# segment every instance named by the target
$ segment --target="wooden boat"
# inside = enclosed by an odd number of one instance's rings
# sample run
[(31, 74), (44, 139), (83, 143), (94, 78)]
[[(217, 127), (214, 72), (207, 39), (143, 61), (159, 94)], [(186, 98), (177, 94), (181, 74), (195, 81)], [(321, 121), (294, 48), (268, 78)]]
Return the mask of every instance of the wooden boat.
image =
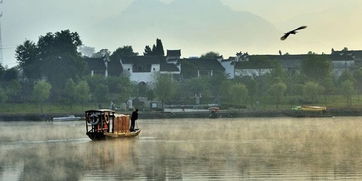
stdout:
[(102, 109), (98, 110), (90, 110), (85, 112), (86, 124), (86, 133), (90, 139), (95, 140), (100, 140), (120, 138), (128, 138), (138, 136), (142, 130), (138, 129), (131, 132), (129, 129), (130, 123), (130, 116), (122, 114), (116, 114), (115, 111), (107, 109)]

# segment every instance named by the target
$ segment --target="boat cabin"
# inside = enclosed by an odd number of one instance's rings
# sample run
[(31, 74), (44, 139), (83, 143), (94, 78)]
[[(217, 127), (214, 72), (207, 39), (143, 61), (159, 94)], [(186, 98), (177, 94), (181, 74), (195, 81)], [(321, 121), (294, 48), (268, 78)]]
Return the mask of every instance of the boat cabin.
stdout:
[(115, 111), (107, 109), (102, 109), (98, 110), (90, 110), (85, 112), (86, 124), (86, 134), (93, 140), (100, 140), (109, 138), (128, 137), (137, 136), (141, 130), (137, 130), (134, 132), (130, 132), (129, 128), (130, 124), (130, 116), (122, 114), (116, 114)]

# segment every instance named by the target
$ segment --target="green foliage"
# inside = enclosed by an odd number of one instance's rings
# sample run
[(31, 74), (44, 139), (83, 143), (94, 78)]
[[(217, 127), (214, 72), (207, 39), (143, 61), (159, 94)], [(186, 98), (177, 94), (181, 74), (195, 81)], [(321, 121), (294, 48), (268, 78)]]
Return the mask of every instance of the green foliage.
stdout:
[(77, 51), (78, 47), (82, 45), (82, 42), (77, 32), (71, 32), (68, 30), (62, 30), (62, 31), (54, 33), (48, 33), (45, 35), (40, 37), (38, 41), (37, 45), (39, 49), (41, 57), (45, 57), (64, 54), (64, 53), (75, 56), (76, 55), (80, 55)]
[(324, 91), (324, 87), (320, 86), (319, 84), (315, 82), (309, 81), (310, 82), (306, 82), (303, 87), (303, 94), (304, 100), (308, 102), (309, 103), (316, 103), (319, 99), (319, 98), (322, 94)]
[(76, 94), (76, 85), (72, 79), (68, 79), (65, 85), (64, 92), (64, 96), (63, 98), (66, 103), (70, 105), (72, 105), (75, 100), (77, 95)]
[(353, 82), (353, 84), (356, 80), (354, 78), (353, 74), (349, 71), (344, 71), (338, 79), (338, 81), (340, 84), (346, 81), (347, 80), (349, 80)]
[(356, 82), (356, 87), (360, 95), (362, 92), (362, 68), (358, 68), (360, 69), (355, 70), (353, 74), (353, 76)]
[(303, 60), (302, 65), (302, 72), (309, 80), (317, 82), (321, 82), (322, 81), (324, 77), (326, 77), (330, 76), (332, 66), (331, 63), (330, 59), (325, 55), (321, 55), (309, 54), (305, 60)]
[(34, 42), (27, 40), (21, 45), (19, 45), (16, 49), (16, 55), (17, 63), (18, 61), (20, 67), (23, 71), (24, 76), (28, 78), (33, 80), (38, 79), (41, 77), (41, 73), (40, 68), (41, 62), (39, 56), (39, 50), (37, 46)]
[(1, 64), (0, 62), (0, 80), (2, 80), (2, 77), (5, 72), (5, 69)]
[(175, 84), (169, 75), (156, 75), (156, 80), (154, 88), (154, 92), (157, 98), (163, 102), (161, 103), (165, 103), (169, 102), (174, 95), (176, 91), (176, 87)]
[(282, 82), (279, 82), (277, 83), (272, 84), (270, 88), (269, 87), (269, 92), (270, 96), (272, 96), (274, 100), (274, 102), (276, 106), (277, 109), (281, 103), (282, 102), (285, 95), (285, 93), (287, 89), (287, 88), (286, 84)]
[(211, 51), (202, 55), (201, 56), (200, 58), (207, 59), (215, 59), (220, 58), (220, 54), (216, 52)]
[(13, 81), (18, 79), (18, 71), (16, 67), (12, 67), (14, 68), (6, 69), (5, 70), (2, 76), (3, 81)]
[(83, 105), (89, 101), (90, 97), (90, 89), (87, 82), (85, 81), (80, 81), (75, 87), (75, 95), (76, 99), (75, 100), (79, 103)]
[(229, 99), (228, 103), (229, 105), (238, 106), (242, 106), (246, 105), (248, 94), (248, 90), (245, 85), (237, 83), (238, 84), (231, 85), (231, 86), (228, 90), (226, 96), (227, 94), (227, 99)]
[(39, 104), (40, 104), (41, 113), (43, 113), (43, 103), (48, 99), (50, 95), (50, 91), (52, 87), (48, 82), (44, 81), (40, 80), (42, 81), (37, 81), (34, 86), (33, 91), (33, 100)]
[(3, 103), (7, 101), (8, 97), (5, 90), (4, 89), (0, 87), (0, 103)]
[(126, 102), (131, 95), (132, 93), (133, 86), (130, 81), (128, 77), (124, 76), (119, 76), (121, 77), (108, 77), (107, 80), (107, 85), (109, 89), (109, 91), (113, 101)]
[(104, 83), (97, 85), (94, 89), (92, 96), (93, 96), (93, 100), (100, 103), (105, 102), (111, 101), (110, 100), (109, 93), (109, 89), (107, 85)]
[(352, 97), (355, 93), (356, 92), (355, 89), (354, 84), (352, 80), (344, 80), (341, 84), (341, 89), (340, 87), (341, 94), (345, 97), (347, 105), (352, 105)]
[(165, 55), (163, 45), (161, 40), (159, 39), (156, 40), (156, 45), (154, 49), (153, 48), (154, 55), (159, 56), (163, 56)]
[(10, 81), (7, 81), (5, 85), (5, 88), (7, 96), (9, 101), (13, 101), (16, 102), (18, 98), (19, 100), (19, 96), (21, 89), (22, 85), (21, 84), (18, 80), (14, 80)]
[(111, 52), (107, 49), (102, 49), (98, 51), (99, 52), (94, 53), (92, 57), (95, 58), (102, 58), (111, 54)]
[(133, 50), (132, 46), (122, 46), (124, 47), (120, 47), (115, 50), (110, 57), (110, 60), (113, 61), (120, 61), (121, 57), (136, 56), (138, 55), (138, 53), (133, 51)]
[(153, 53), (151, 48), (149, 48), (151, 47), (147, 45), (145, 48), (144, 52), (144, 56), (152, 56)]
[(48, 82), (44, 81), (37, 81), (34, 86), (33, 91), (33, 98), (35, 102), (41, 103), (45, 101), (49, 98), (50, 94), (50, 91), (52, 87)]
[(153, 45), (151, 50), (150, 46), (145, 46), (144, 55), (145, 56), (163, 56), (165, 55), (163, 45), (161, 40), (160, 39), (156, 39), (156, 44)]

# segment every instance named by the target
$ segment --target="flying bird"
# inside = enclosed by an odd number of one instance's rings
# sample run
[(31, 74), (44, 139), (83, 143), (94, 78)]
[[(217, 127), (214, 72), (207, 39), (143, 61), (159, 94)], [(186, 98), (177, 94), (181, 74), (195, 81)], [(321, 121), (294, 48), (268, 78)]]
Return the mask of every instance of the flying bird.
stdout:
[(298, 28), (288, 32), (284, 34), (285, 35), (281, 37), (281, 40), (286, 40), (287, 39), (289, 35), (299, 33), (296, 31), (300, 30), (305, 29), (308, 27), (306, 26), (302, 26)]

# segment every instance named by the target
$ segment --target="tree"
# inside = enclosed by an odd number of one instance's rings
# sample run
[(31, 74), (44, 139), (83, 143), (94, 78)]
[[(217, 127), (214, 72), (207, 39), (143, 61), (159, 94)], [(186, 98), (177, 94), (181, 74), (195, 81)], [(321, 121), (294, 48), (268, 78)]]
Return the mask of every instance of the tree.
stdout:
[(8, 97), (5, 90), (4, 89), (0, 87), (0, 103), (3, 103), (7, 101)]
[(345, 97), (347, 105), (350, 106), (352, 105), (352, 98), (355, 93), (355, 91), (354, 84), (352, 80), (346, 80), (342, 82), (341, 86), (341, 90), (340, 90), (343, 96)]
[(159, 39), (157, 39), (156, 42), (157, 43), (152, 46), (152, 50), (149, 45), (145, 46), (144, 56), (163, 56), (165, 55), (164, 50), (162, 43), (163, 42)]
[(111, 54), (111, 52), (107, 49), (102, 49), (97, 52), (93, 54), (92, 58), (102, 58)]
[(216, 52), (211, 51), (202, 55), (201, 56), (200, 58), (205, 59), (216, 59), (220, 57), (220, 54)]
[(40, 64), (40, 60), (38, 56), (39, 54), (39, 50), (37, 46), (34, 42), (27, 40), (23, 43), (24, 44), (18, 46), (16, 49), (16, 55), (17, 63), (18, 61), (20, 67), (23, 71), (23, 73), (26, 78), (33, 79), (33, 80), (38, 79), (41, 77)]
[(124, 47), (120, 47), (115, 50), (110, 57), (110, 60), (113, 61), (120, 61), (121, 57), (138, 56), (138, 53), (133, 51), (133, 50), (132, 46), (122, 46)]
[(170, 76), (166, 75), (156, 75), (156, 80), (154, 88), (155, 95), (160, 99), (162, 103), (162, 108), (164, 104), (164, 103), (170, 101), (174, 94), (176, 90), (175, 89), (175, 85)]
[(6, 69), (2, 76), (2, 79), (5, 81), (10, 81), (17, 80), (18, 76), (18, 71), (16, 67), (12, 67), (14, 68)]
[(231, 86), (228, 91), (229, 103), (230, 104), (234, 106), (241, 106), (246, 105), (246, 103), (248, 95), (248, 90), (245, 85), (238, 83), (237, 84), (231, 85)]
[(206, 78), (206, 77), (203, 77), (199, 78), (194, 78), (185, 80), (181, 86), (182, 86), (178, 91), (179, 94), (183, 95), (187, 99), (189, 98), (194, 100), (193, 104), (199, 104), (201, 100), (201, 98), (205, 99), (205, 98), (209, 97), (210, 93), (209, 79)]
[(360, 95), (362, 92), (362, 68), (360, 68), (356, 70), (353, 75), (355, 80), (356, 80), (356, 88), (358, 92), (359, 96), (357, 97), (360, 97)]
[(37, 81), (34, 86), (33, 91), (33, 97), (34, 101), (40, 104), (41, 112), (42, 114), (43, 112), (43, 103), (49, 98), (50, 92), (50, 91), (52, 87), (48, 82), (44, 81), (40, 80), (42, 81)]
[(64, 30), (59, 32), (53, 33), (48, 33), (45, 35), (40, 37), (37, 44), (39, 51), (39, 57), (41, 60), (41, 70), (42, 76), (46, 77), (49, 82), (54, 88), (55, 93), (59, 96), (61, 91), (58, 90), (64, 88), (65, 82), (70, 78), (74, 80), (84, 75), (86, 66), (84, 61), (78, 51), (78, 47), (82, 45), (79, 35), (75, 32), (71, 32), (68, 30)]
[(287, 88), (286, 84), (282, 82), (277, 82), (279, 83), (275, 83), (270, 87), (269, 92), (270, 96), (272, 96), (274, 100), (274, 102), (276, 106), (276, 108), (278, 108), (282, 101), (285, 95), (285, 93), (287, 89)]
[(90, 89), (88, 83), (85, 81), (80, 81), (75, 87), (75, 91), (76, 99), (75, 99), (78, 103), (82, 104), (82, 106), (89, 101), (90, 97)]
[(109, 100), (109, 89), (107, 85), (105, 84), (99, 84), (98, 86), (94, 88), (93, 94), (93, 98), (96, 102), (101, 103), (108, 102)]
[(83, 46), (78, 47), (78, 51), (80, 52), (82, 56), (87, 57), (92, 57), (95, 53), (95, 49), (96, 48), (87, 46), (81, 45)]
[(76, 85), (72, 79), (68, 79), (65, 84), (64, 93), (64, 98), (65, 102), (71, 106), (72, 109), (72, 106), (75, 100), (77, 95), (76, 94)]
[(325, 55), (322, 55), (308, 54), (306, 59), (302, 61), (302, 72), (307, 78), (308, 79), (312, 81), (321, 82), (324, 78), (329, 76), (331, 72), (331, 62), (329, 58)]
[(23, 85), (19, 80), (15, 79), (14, 80), (8, 81), (6, 82), (5, 87), (4, 86), (7, 96), (8, 100), (16, 102), (20, 100), (20, 98), (19, 96), (21, 92), (22, 86)]
[(126, 102), (131, 95), (132, 93), (132, 87), (129, 77), (123, 76), (119, 76), (121, 77), (108, 77), (107, 80), (107, 84), (109, 88), (109, 93), (110, 91), (111, 97), (116, 98), (112, 101)]
[(5, 74), (5, 69), (1, 64), (0, 62), (0, 80), (1, 82), (4, 72)]
[(165, 55), (163, 45), (161, 40), (159, 39), (156, 40), (156, 45), (154, 50), (153, 51), (156, 56), (163, 56)]
[(153, 54), (153, 52), (151, 48), (149, 48), (151, 47), (147, 45), (145, 48), (144, 52), (144, 56), (152, 56)]
[(82, 42), (77, 32), (70, 32), (70, 30), (62, 30), (62, 31), (54, 33), (50, 33), (50, 32), (45, 35), (40, 37), (37, 44), (40, 52), (41, 57), (46, 57), (51, 56), (65, 54), (63, 53), (69, 54), (74, 56), (76, 55), (80, 56), (80, 53), (78, 53), (78, 47), (82, 45)]
[(306, 82), (303, 87), (303, 92), (304, 100), (305, 100), (310, 103), (318, 101), (320, 96), (323, 92), (324, 91), (324, 87), (320, 86), (318, 83), (311, 81), (307, 82)]

